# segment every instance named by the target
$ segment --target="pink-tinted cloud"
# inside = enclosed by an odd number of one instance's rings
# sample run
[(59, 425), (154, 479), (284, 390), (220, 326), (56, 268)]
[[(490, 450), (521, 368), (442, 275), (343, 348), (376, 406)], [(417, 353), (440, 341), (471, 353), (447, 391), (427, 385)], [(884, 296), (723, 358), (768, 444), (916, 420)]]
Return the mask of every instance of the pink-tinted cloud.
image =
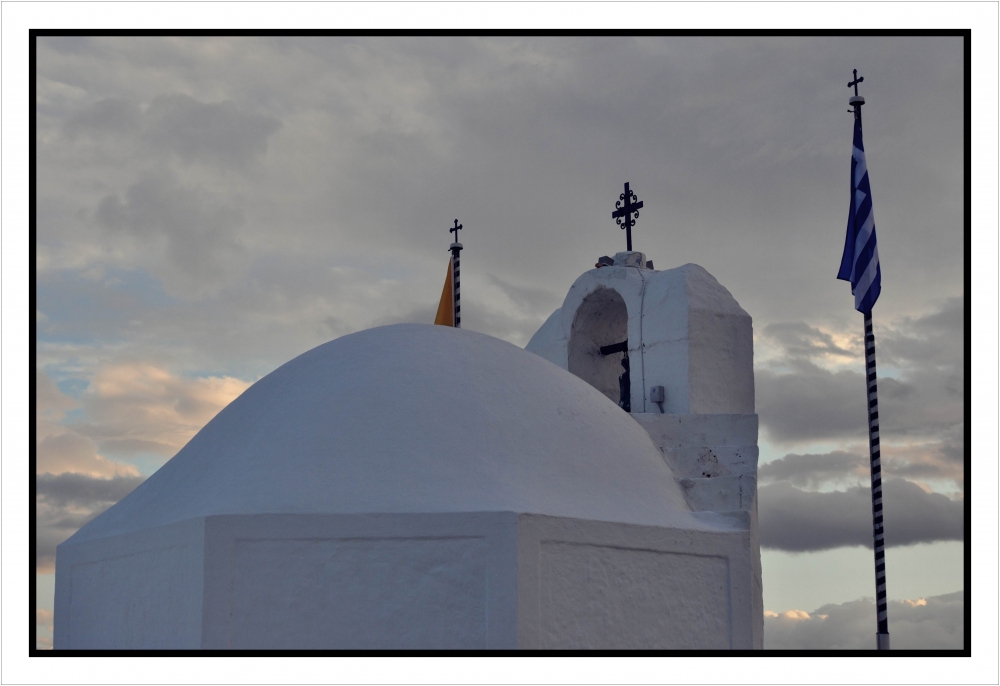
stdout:
[[(51, 378), (41, 372), (37, 373), (38, 405), (36, 409), (38, 432), (36, 489), (36, 567), (41, 574), (53, 571), (56, 546), (74, 533), (82, 526), (133, 490), (145, 478), (134, 465), (120, 460), (151, 452), (168, 458), (179, 449), (210, 419), (250, 384), (230, 377), (186, 379), (154, 364), (132, 362), (100, 367), (79, 403), (61, 392)], [(84, 422), (66, 423), (67, 410), (81, 409)], [(110, 459), (100, 453), (109, 451), (121, 459)]]
[(37, 402), (36, 408), (37, 434), (36, 472), (55, 474), (69, 472), (84, 474), (96, 477), (137, 476), (139, 472), (134, 466), (114, 461), (99, 454), (96, 442), (76, 431), (74, 427), (63, 424), (66, 412), (77, 407), (78, 403), (60, 391), (52, 379), (39, 370), (36, 374)]
[(53, 610), (42, 608), (36, 609), (36, 649), (52, 649), (53, 617)]
[(117, 454), (152, 453), (170, 457), (186, 444), (188, 440), (225, 406), (245, 390), (251, 384), (231, 377), (184, 378), (160, 366), (146, 362), (124, 362), (104, 366), (98, 369), (80, 401), (87, 421), (79, 426), (79, 431), (98, 442), (103, 449)]

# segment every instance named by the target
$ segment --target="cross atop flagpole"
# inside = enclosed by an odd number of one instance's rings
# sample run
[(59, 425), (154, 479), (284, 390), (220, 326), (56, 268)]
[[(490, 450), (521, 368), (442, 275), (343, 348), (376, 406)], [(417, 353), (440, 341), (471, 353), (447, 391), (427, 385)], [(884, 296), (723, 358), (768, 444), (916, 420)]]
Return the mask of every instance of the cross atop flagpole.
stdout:
[(449, 228), (449, 233), (455, 233), (455, 238), (449, 247), (452, 256), (449, 262), (444, 285), (435, 318), (433, 324), (459, 328), (461, 323), (460, 308), (460, 253), (463, 248), (462, 243), (458, 241), (459, 232), (463, 227), (456, 218), (453, 227)]
[(453, 227), (449, 228), (449, 232), (455, 234), (455, 241), (450, 245), (449, 249), (452, 253), (452, 261), (453, 271), (452, 278), (454, 299), (453, 300), (454, 307), (453, 324), (454, 328), (460, 328), (461, 319), (460, 298), (460, 252), (463, 248), (463, 244), (458, 241), (459, 232), (463, 227), (455, 218)]
[(855, 308), (864, 315), (865, 349), (872, 501), (874, 554), (875, 560), (877, 625), (876, 644), (878, 650), (889, 650), (882, 494), (875, 344), (872, 322), (872, 309), (881, 291), (881, 273), (878, 255), (869, 179), (862, 137), (861, 107), (866, 100), (858, 94), (858, 84), (864, 81), (854, 69), (854, 79), (847, 84), (855, 93), (849, 100), (855, 118), (851, 174), (850, 210), (842, 262), (837, 278), (850, 281), (855, 299)]

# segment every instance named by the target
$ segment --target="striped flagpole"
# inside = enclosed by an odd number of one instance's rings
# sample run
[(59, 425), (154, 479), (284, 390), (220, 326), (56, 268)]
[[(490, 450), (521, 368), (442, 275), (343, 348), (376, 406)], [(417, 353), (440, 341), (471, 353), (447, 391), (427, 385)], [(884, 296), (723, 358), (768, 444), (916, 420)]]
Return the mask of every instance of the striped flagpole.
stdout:
[(453, 264), (453, 282), (454, 304), (454, 328), (460, 328), (461, 319), (460, 296), (460, 251), (462, 248), (461, 244), (452, 244)]
[(880, 456), (879, 421), (874, 334), (872, 324), (872, 309), (881, 291), (881, 273), (872, 207), (870, 183), (862, 138), (861, 106), (866, 102), (858, 93), (858, 86), (863, 80), (854, 69), (854, 80), (847, 85), (854, 88), (854, 96), (849, 99), (855, 119), (853, 148), (851, 166), (851, 201), (843, 256), (837, 278), (850, 281), (856, 309), (864, 314), (866, 368), (874, 549), (875, 562), (877, 623), (876, 646), (878, 650), (889, 650), (884, 542), (882, 485)]
[(450, 246), (452, 257), (453, 275), (452, 273), (454, 317), (453, 319), (455, 328), (460, 328), (461, 319), (460, 296), (460, 252), (463, 248), (462, 243), (458, 242), (458, 231), (464, 227), (455, 218), (454, 225), (449, 231), (455, 233), (455, 241)]
[(881, 467), (880, 462), (879, 431), (875, 345), (871, 311), (864, 313), (866, 370), (868, 395), (868, 420), (870, 451), (870, 467), (872, 498), (873, 532), (876, 585), (877, 631), (877, 650), (889, 650), (884, 540)]

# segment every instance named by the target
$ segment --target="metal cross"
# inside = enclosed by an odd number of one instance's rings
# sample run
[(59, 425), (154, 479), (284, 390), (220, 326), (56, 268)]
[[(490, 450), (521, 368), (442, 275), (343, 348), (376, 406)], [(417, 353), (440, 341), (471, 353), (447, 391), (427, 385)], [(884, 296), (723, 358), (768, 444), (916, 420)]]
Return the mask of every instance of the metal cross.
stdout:
[(458, 242), (458, 235), (459, 237), (458, 231), (463, 228), (461, 224), (459, 224), (457, 218), (454, 221), (454, 227), (450, 228), (449, 232), (455, 233), (455, 242)]
[(626, 230), (627, 242), (627, 250), (632, 252), (631, 227), (635, 224), (634, 220), (639, 217), (639, 209), (643, 207), (643, 202), (637, 200), (636, 195), (630, 190), (628, 181), (624, 185), (624, 193), (620, 194), (619, 201), (616, 201), (616, 209), (611, 216), (622, 229)]
[(864, 81), (863, 77), (858, 78), (856, 68), (853, 71), (854, 76), (854, 80), (852, 82), (848, 83), (848, 87), (854, 87), (855, 92), (855, 96), (858, 96), (858, 84)]

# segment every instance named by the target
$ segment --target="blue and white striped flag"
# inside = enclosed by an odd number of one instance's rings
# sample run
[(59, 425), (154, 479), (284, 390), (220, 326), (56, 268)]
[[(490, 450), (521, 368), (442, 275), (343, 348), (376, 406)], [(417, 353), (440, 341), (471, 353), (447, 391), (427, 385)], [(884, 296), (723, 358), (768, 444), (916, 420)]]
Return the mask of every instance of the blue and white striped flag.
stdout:
[(862, 138), (861, 118), (855, 117), (853, 152), (851, 164), (851, 206), (842, 261), (837, 279), (850, 281), (855, 300), (855, 308), (862, 313), (870, 313), (880, 293), (881, 287), (881, 273), (879, 263), (869, 181)]

